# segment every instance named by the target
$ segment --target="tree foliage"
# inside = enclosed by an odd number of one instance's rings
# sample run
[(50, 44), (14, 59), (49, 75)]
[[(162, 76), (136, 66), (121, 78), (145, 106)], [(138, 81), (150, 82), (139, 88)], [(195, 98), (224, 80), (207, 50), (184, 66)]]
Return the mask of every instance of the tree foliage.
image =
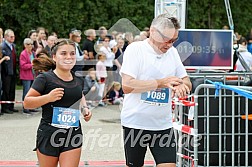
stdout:
[[(225, 6), (224, 0), (188, 0), (188, 6), (187, 4), (188, 12), (188, 17), (187, 28), (212, 29), (220, 29), (225, 25), (229, 25), (227, 14)], [(229, 0), (231, 9), (234, 26), (234, 32), (238, 32), (244, 36), (246, 36), (249, 32), (252, 27), (252, 19), (251, 15), (252, 11), (252, 3), (251, 3), (246, 0), (234, 1), (236, 0)]]
[[(0, 26), (4, 29), (10, 28), (13, 29), (17, 37), (15, 42), (21, 45), (23, 39), (27, 36), (27, 32), (32, 29), (36, 29), (38, 26), (42, 26), (48, 29), (49, 32), (56, 31), (60, 37), (68, 37), (68, 30), (75, 27), (83, 31), (89, 28), (97, 29), (101, 26), (110, 27), (114, 25), (119, 19), (124, 18), (128, 19), (141, 30), (145, 27), (149, 26), (154, 16), (154, 0), (72, 0), (62, 0), (58, 1), (52, 0), (0, 0)], [(224, 0), (187, 0), (187, 28), (210, 29), (221, 29), (223, 25), (228, 25), (228, 20), (225, 7)], [(250, 3), (246, 0), (240, 0), (238, 4), (236, 0), (230, 0), (231, 9), (235, 27), (235, 31), (237, 31), (243, 35), (247, 34), (252, 26), (252, 18), (249, 13), (252, 13), (252, 3)]]

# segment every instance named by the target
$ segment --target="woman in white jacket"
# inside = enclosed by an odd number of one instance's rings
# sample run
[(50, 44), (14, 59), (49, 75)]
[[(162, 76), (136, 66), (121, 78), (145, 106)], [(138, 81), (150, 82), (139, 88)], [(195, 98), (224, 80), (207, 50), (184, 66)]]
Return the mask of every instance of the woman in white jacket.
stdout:
[[(244, 60), (247, 64), (250, 69), (252, 68), (252, 56), (250, 52), (248, 52), (247, 47), (247, 41), (244, 37), (240, 37), (242, 38), (238, 41), (238, 46), (239, 46), (237, 51), (238, 51)], [(245, 70), (241, 63), (239, 59), (238, 59), (236, 63), (236, 71), (245, 71)]]

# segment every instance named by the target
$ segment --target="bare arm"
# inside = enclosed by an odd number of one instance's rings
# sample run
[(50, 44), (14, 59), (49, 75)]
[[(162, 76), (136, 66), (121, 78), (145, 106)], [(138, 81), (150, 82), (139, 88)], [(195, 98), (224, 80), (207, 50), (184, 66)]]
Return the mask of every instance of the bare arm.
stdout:
[(81, 101), (80, 105), (81, 105), (82, 108), (83, 106), (83, 113), (82, 113), (84, 117), (84, 120), (87, 122), (91, 119), (92, 115), (92, 114), (88, 107), (87, 106), (85, 98), (85, 97), (83, 94)]
[(1, 59), (0, 60), (0, 65), (3, 61), (7, 60), (10, 60), (10, 57), (9, 56), (5, 56)]
[(183, 78), (182, 79), (184, 84), (188, 87), (191, 92), (192, 89), (192, 84), (189, 77), (187, 76)]
[(95, 59), (94, 54), (93, 52), (88, 52), (89, 59)]
[(114, 63), (118, 68), (120, 70), (121, 69), (121, 65), (119, 61), (116, 59), (115, 58)]
[(192, 85), (189, 77), (187, 76), (183, 78), (182, 77), (183, 82), (182, 84), (175, 86), (174, 85), (174, 90), (172, 92), (172, 96), (173, 98), (176, 94), (177, 97), (183, 97), (187, 96), (190, 92), (192, 88)]
[(179, 78), (174, 76), (168, 77), (162, 79), (152, 80), (138, 80), (128, 75), (124, 74), (122, 74), (122, 86), (124, 93), (140, 93), (148, 91), (157, 89), (158, 88), (170, 88), (173, 90), (175, 90), (173, 86), (176, 86), (181, 84), (182, 82), (183, 84), (183, 80)]
[(40, 107), (50, 102), (55, 102), (53, 101), (59, 100), (63, 97), (64, 93), (64, 89), (62, 88), (56, 88), (52, 90), (49, 94), (42, 95), (34, 89), (32, 88), (31, 87), (27, 94), (25, 98), (23, 103), (24, 107), (24, 108), (28, 109), (32, 109)]

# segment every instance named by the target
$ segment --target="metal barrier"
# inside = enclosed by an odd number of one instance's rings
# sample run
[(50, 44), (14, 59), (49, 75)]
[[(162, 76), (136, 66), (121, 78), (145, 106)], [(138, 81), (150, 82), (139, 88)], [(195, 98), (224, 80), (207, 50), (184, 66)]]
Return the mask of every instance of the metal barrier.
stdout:
[[(195, 116), (193, 128), (197, 129), (198, 135), (203, 138), (197, 141), (199, 147), (188, 147), (189, 152), (193, 152), (194, 158), (194, 166), (233, 166), (252, 166), (252, 127), (251, 123), (249, 120), (249, 108), (252, 109), (252, 105), (248, 98), (242, 96), (230, 90), (221, 88), (216, 92), (216, 87), (211, 84), (202, 84), (197, 86), (194, 93), (194, 102), (199, 104), (195, 106), (194, 112)], [(238, 86), (232, 86), (235, 88), (241, 88), (245, 90), (251, 91), (252, 87)]]
[(210, 80), (223, 82), (225, 84), (239, 86), (243, 86), (248, 85), (252, 86), (252, 83), (249, 83), (252, 73), (244, 72), (223, 73), (224, 72), (211, 73), (203, 72), (203, 71), (200, 73), (188, 73), (190, 77), (191, 81), (193, 85), (192, 93), (193, 93), (198, 85), (202, 84), (206, 84), (206, 79), (210, 79)]
[[(173, 126), (176, 132), (175, 135), (177, 143), (177, 167), (220, 166), (252, 166), (252, 139), (252, 103), (249, 99), (238, 94), (233, 91), (223, 88), (218, 90), (218, 94), (216, 97), (216, 87), (211, 84), (206, 84), (206, 79), (221, 82), (228, 85), (231, 85), (236, 88), (241, 88), (245, 90), (252, 91), (252, 87), (245, 86), (248, 82), (252, 73), (189, 73), (193, 86), (193, 92), (194, 96), (186, 99), (195, 103), (194, 107), (182, 103), (174, 102), (175, 107), (174, 114), (174, 122)], [(192, 113), (194, 113), (194, 119), (190, 118)], [(194, 112), (190, 112), (193, 108)]]
[[(196, 142), (197, 134), (197, 129), (192, 128), (192, 122), (194, 118), (194, 107), (199, 104), (194, 102), (193, 98), (194, 97), (190, 96), (189, 97), (182, 99), (175, 98), (172, 103), (174, 112), (173, 128), (175, 132), (175, 137), (177, 144), (177, 166), (187, 166), (194, 167), (194, 163), (195, 159), (194, 158), (194, 154), (193, 150), (189, 152), (188, 148), (191, 146), (195, 147), (197, 143), (193, 141), (195, 140)], [(184, 151), (186, 150), (187, 152)]]

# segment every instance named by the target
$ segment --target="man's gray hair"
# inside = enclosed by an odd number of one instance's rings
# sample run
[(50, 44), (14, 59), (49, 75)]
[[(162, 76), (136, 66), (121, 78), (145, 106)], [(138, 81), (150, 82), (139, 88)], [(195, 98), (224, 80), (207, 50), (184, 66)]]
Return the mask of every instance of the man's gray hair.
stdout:
[(168, 28), (172, 28), (179, 29), (180, 27), (180, 25), (177, 19), (178, 18), (172, 17), (168, 14), (161, 14), (159, 15), (155, 18), (153, 20), (151, 26), (152, 26), (158, 29), (159, 30), (165, 29)]
[(94, 29), (89, 29), (85, 31), (84, 34), (88, 37), (94, 35), (95, 31)]
[(14, 31), (10, 29), (6, 29), (4, 33), (5, 38), (6, 37), (10, 34), (8, 33), (14, 33)]

